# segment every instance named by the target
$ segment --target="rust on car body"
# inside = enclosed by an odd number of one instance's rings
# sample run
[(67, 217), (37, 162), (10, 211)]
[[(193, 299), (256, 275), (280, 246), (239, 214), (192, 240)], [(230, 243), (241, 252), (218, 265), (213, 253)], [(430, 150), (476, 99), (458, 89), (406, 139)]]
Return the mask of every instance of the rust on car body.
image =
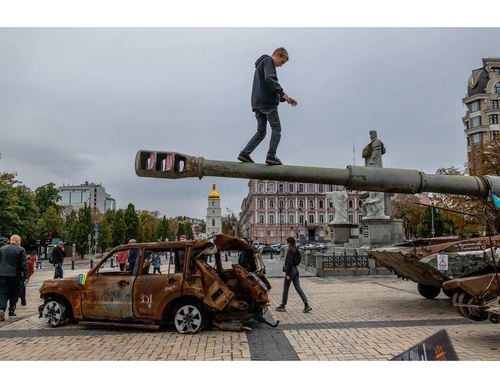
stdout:
[[(177, 330), (182, 333), (194, 333), (205, 327), (212, 327), (217, 330), (242, 329), (245, 322), (251, 319), (274, 326), (278, 325), (263, 318), (269, 304), (268, 292), (271, 287), (265, 276), (265, 268), (259, 253), (244, 240), (221, 234), (210, 239), (170, 242), (131, 243), (114, 248), (86, 273), (74, 278), (58, 279), (45, 281), (39, 291), (44, 303), (39, 308), (40, 316), (48, 326), (57, 326), (70, 321), (86, 324), (123, 326), (128, 325), (157, 328), (173, 322)], [(109, 265), (116, 254), (124, 250), (138, 250), (139, 254), (133, 273)], [(238, 252), (240, 256), (239, 264), (224, 264), (220, 255), (226, 251)], [(153, 274), (151, 264), (155, 255), (165, 256), (165, 263), (162, 268), (162, 274)]]

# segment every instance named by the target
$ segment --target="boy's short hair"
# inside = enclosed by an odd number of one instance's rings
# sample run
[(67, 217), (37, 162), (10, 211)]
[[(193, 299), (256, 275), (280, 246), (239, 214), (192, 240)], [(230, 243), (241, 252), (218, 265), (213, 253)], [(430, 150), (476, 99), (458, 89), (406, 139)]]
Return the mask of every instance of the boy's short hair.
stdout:
[(284, 57), (288, 60), (289, 60), (289, 57), (288, 53), (286, 49), (282, 47), (278, 47), (280, 48), (275, 49), (272, 55), (276, 55)]

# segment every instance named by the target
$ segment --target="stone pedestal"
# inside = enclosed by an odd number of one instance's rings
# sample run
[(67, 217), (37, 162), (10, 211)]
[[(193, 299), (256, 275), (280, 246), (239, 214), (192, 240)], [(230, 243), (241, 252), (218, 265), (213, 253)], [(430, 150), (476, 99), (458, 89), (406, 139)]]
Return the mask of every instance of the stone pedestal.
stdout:
[(348, 243), (350, 239), (351, 235), (351, 228), (353, 226), (349, 223), (332, 223), (331, 226), (331, 230), (332, 242), (335, 244), (341, 244)]
[(404, 237), (403, 230), (403, 220), (392, 219), (384, 217), (378, 218), (363, 218), (360, 222), (362, 229), (362, 234), (360, 237), (363, 246), (367, 246), (372, 248), (387, 245), (397, 244), (402, 242)]

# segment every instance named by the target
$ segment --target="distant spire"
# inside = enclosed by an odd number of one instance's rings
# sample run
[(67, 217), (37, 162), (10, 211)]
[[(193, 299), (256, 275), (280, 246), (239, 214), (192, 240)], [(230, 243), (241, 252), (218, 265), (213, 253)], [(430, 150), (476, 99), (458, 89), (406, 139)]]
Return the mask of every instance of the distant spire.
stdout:
[(220, 199), (220, 197), (216, 190), (216, 186), (215, 181), (212, 185), (212, 191), (209, 195), (208, 198), (211, 199)]

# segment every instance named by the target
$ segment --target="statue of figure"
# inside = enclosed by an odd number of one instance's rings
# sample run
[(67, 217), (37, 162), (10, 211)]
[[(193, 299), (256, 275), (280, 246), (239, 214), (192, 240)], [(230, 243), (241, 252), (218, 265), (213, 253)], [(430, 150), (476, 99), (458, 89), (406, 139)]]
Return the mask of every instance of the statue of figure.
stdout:
[(362, 156), (365, 160), (365, 166), (370, 167), (383, 167), (382, 162), (382, 156), (386, 151), (384, 145), (377, 137), (377, 131), (371, 129), (370, 134), (371, 141), (363, 150)]
[[(377, 131), (371, 129), (370, 134), (371, 142), (363, 149), (362, 156), (365, 160), (365, 166), (370, 167), (383, 167), (382, 160), (382, 156), (386, 151), (383, 143), (377, 138)], [(370, 192), (369, 196), (364, 202), (367, 217), (377, 218), (389, 216), (386, 214), (385, 205), (386, 201), (384, 193), (378, 193)]]
[(366, 218), (381, 218), (385, 217), (384, 194), (385, 193), (371, 192), (368, 197), (364, 203), (366, 210)]
[(331, 201), (334, 209), (335, 214), (334, 216), (333, 223), (347, 223), (347, 210), (346, 201), (348, 197), (345, 190), (340, 190), (338, 191), (330, 192), (326, 193), (326, 197), (327, 201)]

